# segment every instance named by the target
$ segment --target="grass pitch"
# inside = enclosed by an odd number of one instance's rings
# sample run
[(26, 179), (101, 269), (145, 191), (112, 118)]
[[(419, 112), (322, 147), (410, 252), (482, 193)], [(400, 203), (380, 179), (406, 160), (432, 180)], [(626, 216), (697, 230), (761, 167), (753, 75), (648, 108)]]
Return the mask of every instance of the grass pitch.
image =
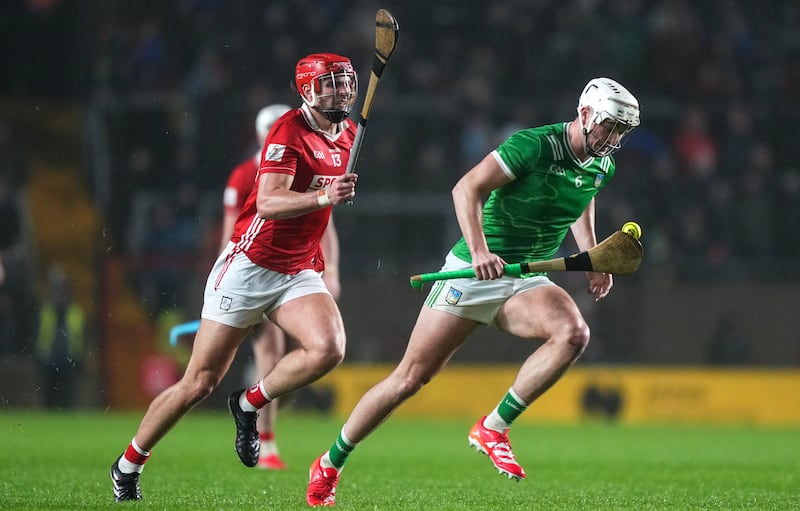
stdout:
[[(597, 423), (577, 425), (516, 424), (510, 438), (516, 454), (529, 476), (520, 484), (499, 476), (486, 457), (468, 448), (466, 436), (474, 418), (443, 420), (411, 420), (391, 419), (352, 454), (336, 492), (338, 510), (781, 510), (800, 509), (800, 430), (709, 426), (624, 426)], [(234, 427), (226, 412), (192, 412), (158, 445), (141, 478), (144, 501), (117, 505), (113, 500), (108, 469), (132, 437), (141, 415), (86, 412), (47, 413), (4, 409), (0, 414), (0, 509), (42, 510), (111, 509), (293, 510), (306, 508), (304, 498), (309, 463), (336, 439), (342, 420), (282, 412), (276, 433), (288, 471), (267, 472), (242, 466), (233, 450)]]

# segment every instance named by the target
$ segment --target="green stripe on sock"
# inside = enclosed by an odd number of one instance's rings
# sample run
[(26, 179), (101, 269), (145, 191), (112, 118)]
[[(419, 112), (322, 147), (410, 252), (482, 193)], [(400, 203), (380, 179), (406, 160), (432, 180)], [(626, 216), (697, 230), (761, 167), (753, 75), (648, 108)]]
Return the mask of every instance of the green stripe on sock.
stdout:
[(336, 441), (330, 449), (329, 452), (329, 456), (332, 464), (338, 469), (342, 468), (348, 456), (356, 448), (347, 444), (343, 439), (341, 434), (341, 432)]
[(526, 410), (527, 406), (514, 398), (510, 392), (508, 392), (498, 405), (497, 410), (498, 415), (500, 415), (506, 423), (510, 425), (514, 420)]

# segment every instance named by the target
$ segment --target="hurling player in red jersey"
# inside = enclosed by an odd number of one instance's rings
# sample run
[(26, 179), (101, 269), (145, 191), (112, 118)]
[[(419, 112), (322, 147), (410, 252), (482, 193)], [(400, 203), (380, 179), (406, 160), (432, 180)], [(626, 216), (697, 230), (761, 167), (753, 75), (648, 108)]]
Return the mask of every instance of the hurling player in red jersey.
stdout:
[(126, 451), (112, 464), (110, 473), (116, 501), (141, 500), (139, 476), (152, 450), (178, 420), (213, 391), (227, 372), (239, 346), (253, 325), (260, 324), (265, 316), (296, 341), (298, 347), (280, 359), (274, 369), (251, 387), (231, 394), (227, 401), (236, 426), (235, 450), (246, 467), (258, 464), (260, 446), (256, 423), (259, 410), (272, 400), (314, 382), (338, 365), (345, 356), (345, 332), (339, 308), (320, 276), (326, 266), (320, 245), (333, 207), (354, 198), (357, 175), (345, 173), (356, 131), (355, 123), (347, 118), (357, 97), (357, 77), (349, 58), (324, 52), (302, 58), (296, 65), (295, 84), (304, 104), (280, 118), (271, 129), (262, 152), (255, 193), (250, 193), (235, 224), (233, 236), (214, 264), (206, 284), (201, 321), (185, 373), (180, 380), (157, 396), (151, 403)]
[[(262, 152), (258, 152), (234, 168), (229, 177), (223, 196), (223, 205), (224, 211), (220, 250), (224, 250), (231, 238), (234, 230), (234, 226), (246, 199), (253, 190)], [(271, 371), (277, 362), (286, 353), (286, 340), (283, 331), (268, 319), (256, 328), (252, 336), (256, 372), (261, 376)], [(278, 400), (274, 399), (260, 410), (257, 421), (257, 426), (260, 442), (260, 452), (257, 467), (265, 469), (283, 469), (287, 467), (281, 458), (275, 438), (274, 426), (278, 411)], [(339, 248), (337, 234), (332, 215), (321, 241), (321, 248), (325, 258), (325, 270), (323, 274), (323, 280), (334, 298), (338, 299), (341, 290), (338, 271)], [(275, 121), (291, 109), (288, 105), (274, 104), (261, 109), (256, 117), (255, 126), (259, 147), (262, 149), (268, 133)]]

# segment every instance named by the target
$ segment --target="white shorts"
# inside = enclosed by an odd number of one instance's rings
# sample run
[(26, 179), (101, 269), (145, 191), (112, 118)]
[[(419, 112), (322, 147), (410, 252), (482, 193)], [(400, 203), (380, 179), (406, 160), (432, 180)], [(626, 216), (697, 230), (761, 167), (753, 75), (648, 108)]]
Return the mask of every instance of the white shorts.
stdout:
[(321, 274), (309, 269), (292, 275), (272, 271), (255, 264), (244, 254), (239, 252), (231, 256), (234, 244), (230, 243), (216, 261), (208, 277), (205, 289), (204, 302), (201, 317), (239, 328), (245, 328), (262, 322), (268, 314), (288, 301), (307, 295), (319, 293), (330, 294), (322, 279)]
[[(434, 309), (440, 310), (490, 326), (494, 325), (495, 318), (501, 306), (510, 298), (522, 292), (542, 286), (555, 285), (547, 276), (536, 276), (525, 278), (505, 276), (498, 279), (490, 280), (479, 280), (475, 278), (463, 278), (435, 282), (424, 304)], [(440, 271), (450, 271), (470, 268), (471, 264), (455, 256), (451, 250), (446, 257), (444, 265)]]

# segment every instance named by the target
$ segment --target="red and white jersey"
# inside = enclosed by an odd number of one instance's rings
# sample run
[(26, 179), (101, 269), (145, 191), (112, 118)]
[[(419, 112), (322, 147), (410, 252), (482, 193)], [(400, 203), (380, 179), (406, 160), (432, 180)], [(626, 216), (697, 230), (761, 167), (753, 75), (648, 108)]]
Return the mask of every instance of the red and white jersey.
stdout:
[[(285, 113), (272, 127), (262, 150), (261, 161), (253, 184), (258, 182), (262, 174), (273, 172), (292, 175), (294, 179), (290, 189), (297, 192), (305, 192), (327, 188), (334, 178), (345, 173), (356, 131), (356, 124), (350, 119), (344, 120), (344, 129), (334, 136), (320, 130), (307, 107), (303, 106)], [(266, 220), (259, 217), (256, 209), (257, 185), (247, 197), (236, 223), (231, 241), (236, 245), (236, 251), (245, 253), (253, 263), (273, 271), (294, 275), (304, 269), (324, 270), (324, 260), (320, 246), (320, 241), (329, 221), (331, 208), (323, 208), (294, 218), (271, 220)]]
[(240, 213), (248, 196), (255, 186), (255, 182), (261, 154), (260, 151), (252, 157), (244, 161), (234, 168), (229, 176), (223, 196), (223, 207), (226, 213), (236, 214)]

